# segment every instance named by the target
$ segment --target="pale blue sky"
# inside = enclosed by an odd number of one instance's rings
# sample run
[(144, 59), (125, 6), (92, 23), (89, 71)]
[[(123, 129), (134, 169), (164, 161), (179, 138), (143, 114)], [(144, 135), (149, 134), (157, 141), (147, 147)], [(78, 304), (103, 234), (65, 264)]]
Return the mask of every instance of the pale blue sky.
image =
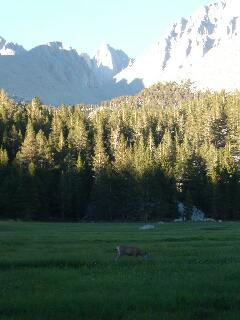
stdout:
[(57, 40), (71, 46), (81, 52), (87, 52), (92, 56), (104, 40), (116, 48), (122, 49), (131, 56), (135, 57), (143, 53), (155, 43), (167, 31), (171, 24), (183, 16), (187, 17), (200, 7), (215, 1), (205, 0), (0, 0), (1, 7), (0, 30), (0, 35), (8, 41), (16, 42), (23, 45), (27, 49), (50, 41)]

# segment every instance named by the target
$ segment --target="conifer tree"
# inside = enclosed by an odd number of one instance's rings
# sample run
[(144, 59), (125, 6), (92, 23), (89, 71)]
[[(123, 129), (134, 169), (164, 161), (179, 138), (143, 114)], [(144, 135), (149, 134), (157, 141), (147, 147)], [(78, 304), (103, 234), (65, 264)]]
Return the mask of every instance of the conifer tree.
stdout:
[(29, 121), (26, 129), (25, 138), (22, 145), (20, 150), (18, 153), (17, 158), (21, 165), (27, 165), (30, 163), (36, 163), (38, 151), (36, 141), (36, 135), (33, 127), (31, 122), (30, 123)]
[(7, 166), (8, 162), (8, 155), (6, 150), (1, 148), (0, 149), (0, 167), (5, 166)]
[(39, 168), (50, 167), (53, 165), (53, 158), (51, 152), (50, 146), (49, 146), (47, 138), (46, 138), (44, 133), (41, 129), (37, 134), (36, 137), (36, 141), (37, 155), (36, 162)]
[(109, 162), (109, 157), (106, 151), (104, 143), (104, 133), (102, 124), (98, 124), (97, 131), (95, 137), (95, 143), (93, 161), (94, 179), (92, 191), (91, 200), (95, 205), (97, 209), (97, 213), (104, 219), (112, 219), (112, 186), (111, 182), (112, 170), (111, 164)]

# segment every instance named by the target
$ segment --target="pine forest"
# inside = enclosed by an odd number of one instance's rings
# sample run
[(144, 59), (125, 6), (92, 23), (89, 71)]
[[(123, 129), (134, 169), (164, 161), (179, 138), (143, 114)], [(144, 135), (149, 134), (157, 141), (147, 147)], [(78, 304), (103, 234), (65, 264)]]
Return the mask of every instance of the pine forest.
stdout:
[(181, 84), (172, 82), (157, 84), (133, 97), (120, 97), (98, 106), (83, 105), (69, 106), (63, 105), (56, 107), (43, 105), (38, 97), (27, 103), (20, 103), (10, 99), (3, 90), (0, 94), (0, 219), (15, 219), (59, 221), (143, 221), (171, 220), (177, 217), (177, 203), (182, 202), (189, 208), (194, 206), (206, 212), (208, 216), (217, 219), (236, 220), (240, 218), (240, 170), (240, 92), (197, 92), (189, 81)]

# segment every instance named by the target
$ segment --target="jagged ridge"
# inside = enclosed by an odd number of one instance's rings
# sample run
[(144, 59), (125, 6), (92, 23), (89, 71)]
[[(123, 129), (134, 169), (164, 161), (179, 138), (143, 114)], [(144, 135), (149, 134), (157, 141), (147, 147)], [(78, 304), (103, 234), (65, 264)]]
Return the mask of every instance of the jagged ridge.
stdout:
[(97, 103), (108, 98), (122, 94), (127, 90), (121, 91), (121, 85), (116, 85), (112, 77), (127, 66), (131, 60), (122, 50), (116, 50), (107, 44), (99, 50), (96, 56), (91, 59), (87, 54), (78, 54), (77, 51), (69, 47), (65, 47), (62, 43), (57, 41), (38, 46), (28, 51), (16, 44), (7, 43), (3, 38), (0, 38), (0, 67), (1, 71), (0, 78), (0, 88), (4, 88), (10, 95), (21, 97), (27, 100), (31, 99), (35, 96), (39, 96), (44, 103), (58, 105), (62, 103), (70, 104), (74, 104), (83, 102), (88, 103)]

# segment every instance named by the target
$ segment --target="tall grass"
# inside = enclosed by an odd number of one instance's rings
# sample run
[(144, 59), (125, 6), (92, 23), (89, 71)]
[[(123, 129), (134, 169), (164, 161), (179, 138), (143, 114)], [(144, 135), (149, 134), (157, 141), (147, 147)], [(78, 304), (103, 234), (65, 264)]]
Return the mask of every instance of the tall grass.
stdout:
[[(240, 307), (240, 223), (222, 223), (172, 224), (156, 225), (155, 230), (139, 231), (139, 224), (85, 224), (0, 222), (0, 320), (36, 320), (55, 319), (73, 320), (158, 319), (190, 319), (239, 319)], [(150, 252), (151, 257), (149, 261), (123, 256), (118, 262), (114, 261), (115, 254), (114, 247), (119, 244), (135, 245)]]

